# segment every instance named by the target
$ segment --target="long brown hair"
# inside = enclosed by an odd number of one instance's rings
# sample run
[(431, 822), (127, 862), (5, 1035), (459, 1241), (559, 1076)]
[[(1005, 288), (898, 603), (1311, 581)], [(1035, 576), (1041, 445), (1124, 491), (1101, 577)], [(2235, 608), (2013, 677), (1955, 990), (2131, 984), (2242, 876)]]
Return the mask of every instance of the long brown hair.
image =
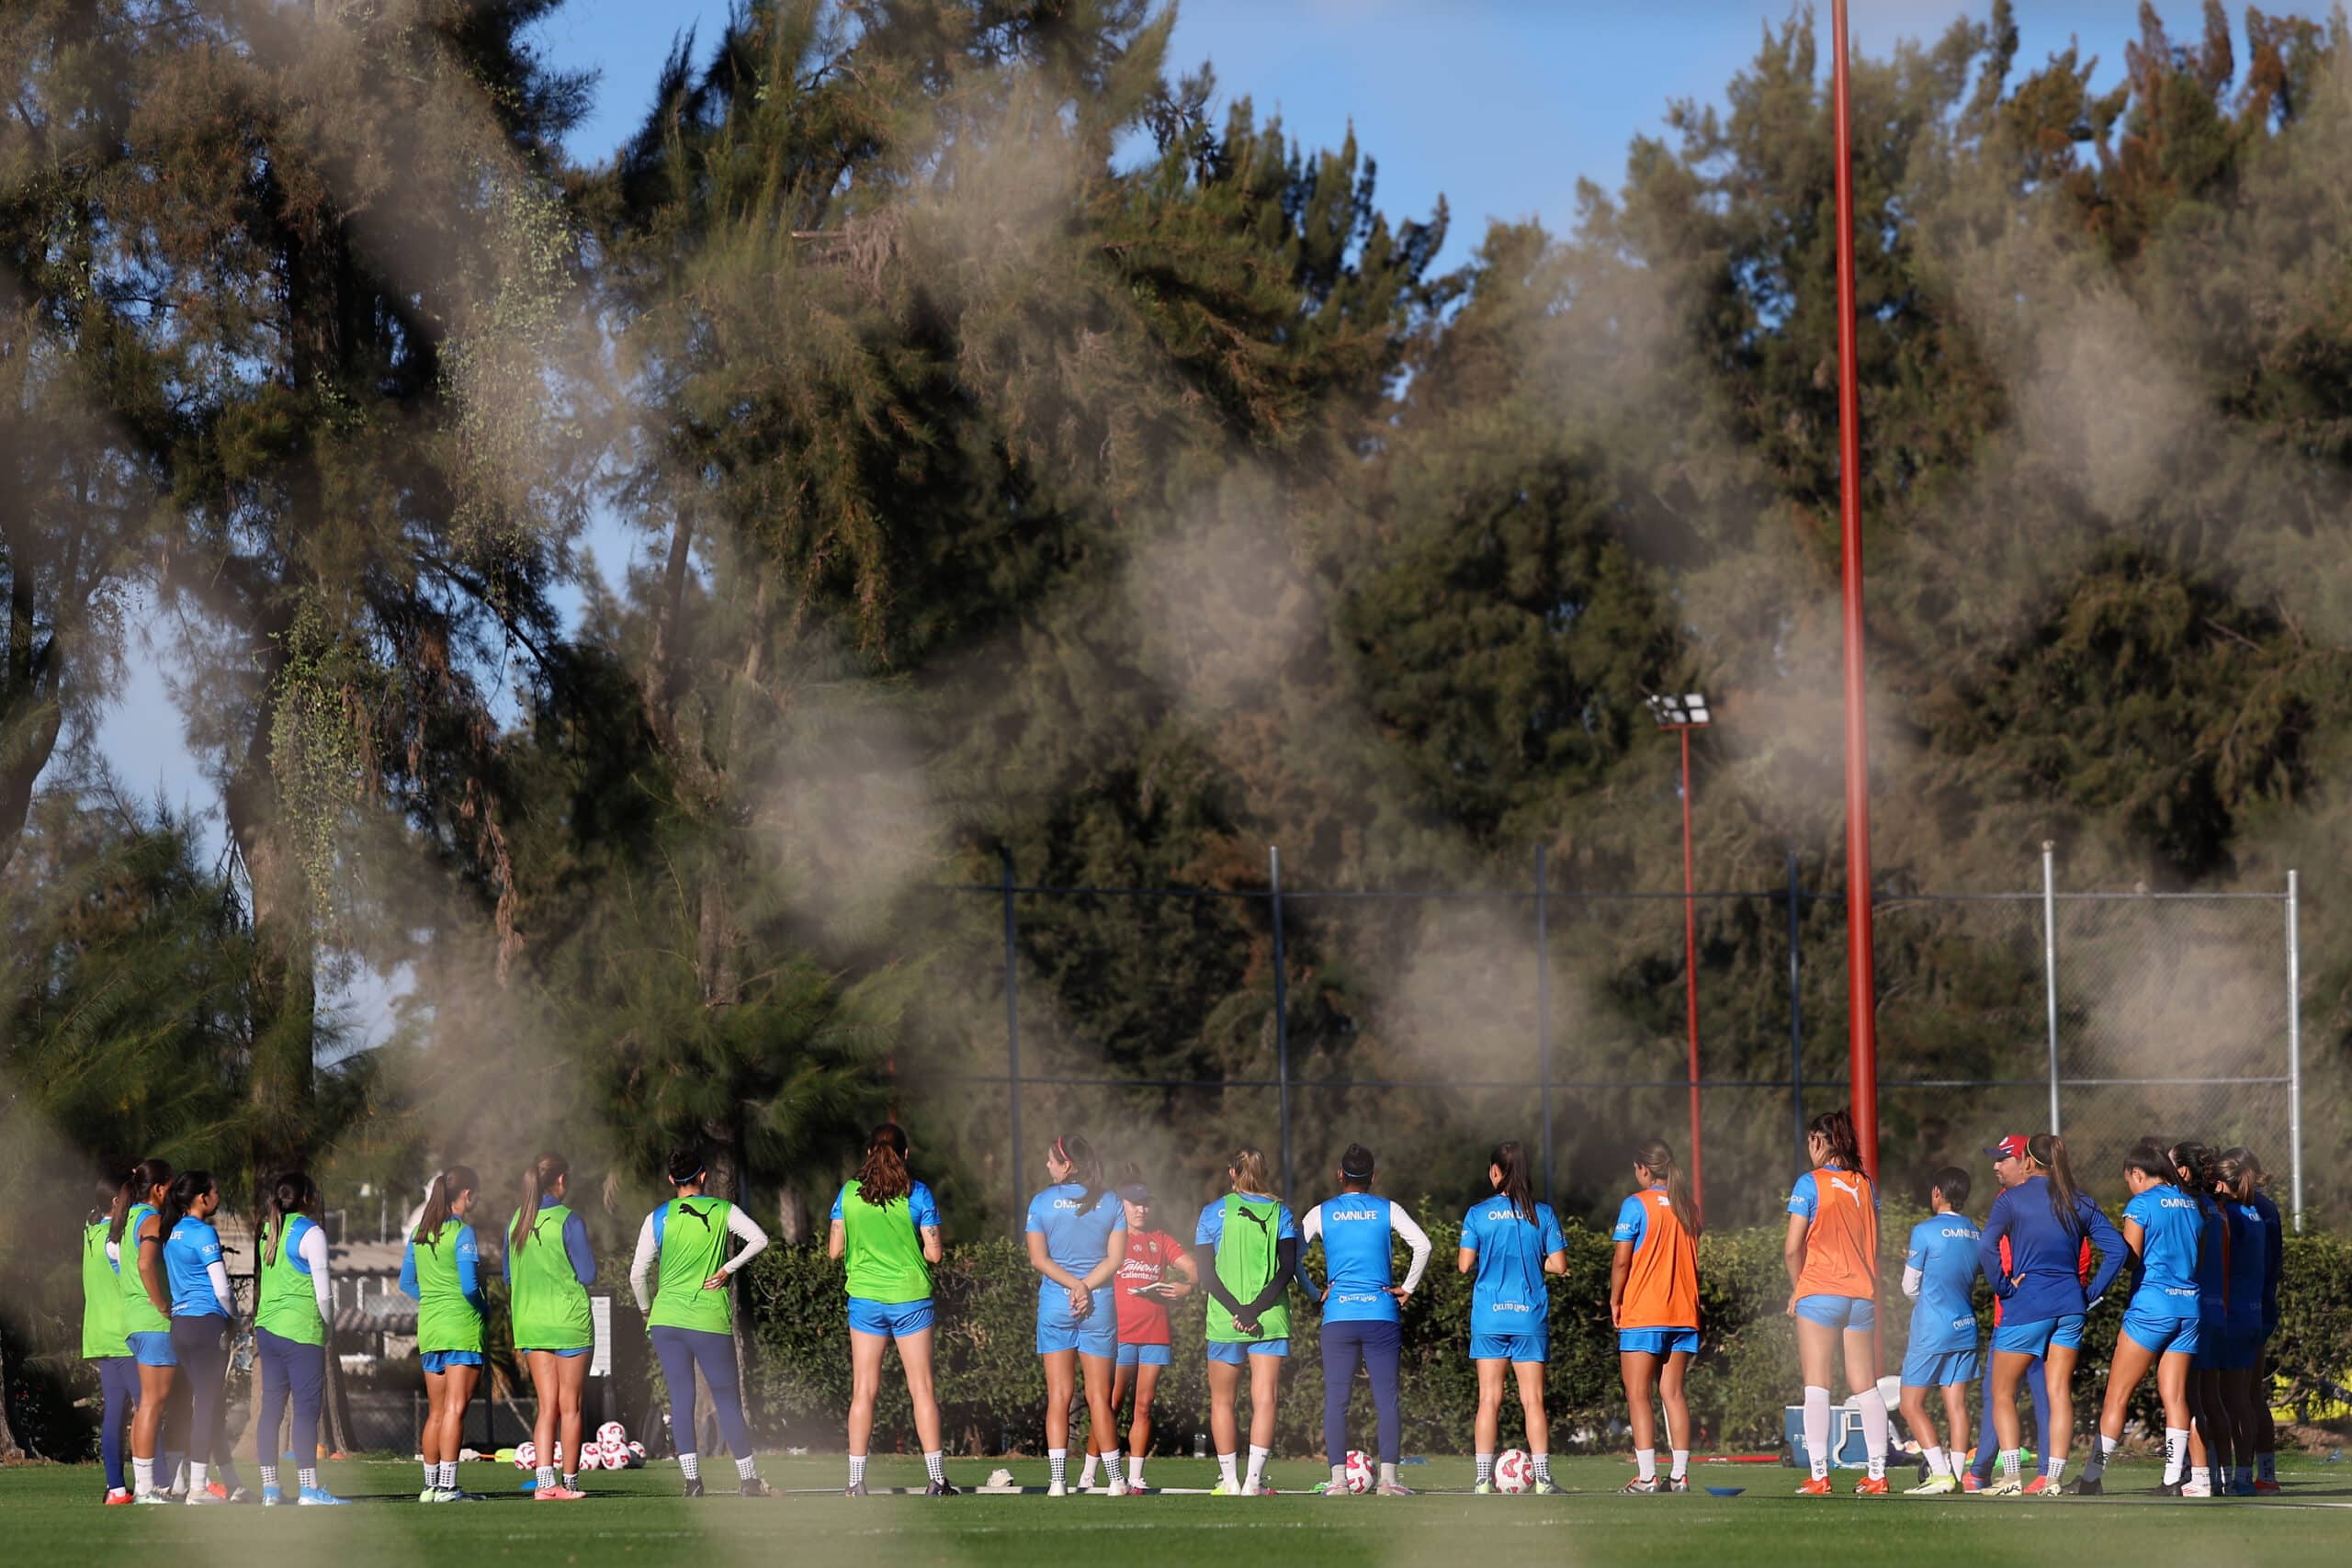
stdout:
[(1666, 1185), (1668, 1203), (1681, 1226), (1696, 1240), (1702, 1231), (1702, 1225), (1686, 1175), (1679, 1170), (1668, 1145), (1656, 1138), (1635, 1146), (1633, 1160)]
[(194, 1201), (218, 1190), (210, 1172), (199, 1169), (181, 1172), (173, 1179), (160, 1213), (160, 1232), (166, 1239), (179, 1221), (190, 1213)]
[(156, 1186), (167, 1186), (173, 1181), (175, 1173), (169, 1161), (151, 1156), (141, 1161), (131, 1168), (118, 1202), (112, 1208), (109, 1241), (119, 1247), (122, 1241), (130, 1208), (138, 1202), (145, 1202)]
[(316, 1190), (307, 1173), (296, 1171), (282, 1173), (275, 1179), (266, 1205), (267, 1221), (262, 1246), (262, 1261), (266, 1266), (277, 1260), (288, 1216), (307, 1211), (315, 1205)]
[(2084, 1233), (2084, 1224), (2076, 1210), (2080, 1194), (2073, 1177), (2069, 1154), (2063, 1137), (2052, 1134), (2037, 1134), (2029, 1139), (2029, 1157), (2048, 1171), (2049, 1199), (2054, 1216), (2070, 1235), (2079, 1240)]
[(1521, 1141), (1499, 1142), (1490, 1153), (1490, 1166), (1500, 1169), (1501, 1179), (1495, 1190), (1510, 1202), (1514, 1215), (1532, 1224), (1537, 1217), (1526, 1152)]
[(447, 1168), (436, 1177), (429, 1191), (413, 1236), (429, 1248), (437, 1245), (443, 1226), (451, 1220), (454, 1199), (461, 1193), (479, 1191), (479, 1176), (472, 1168), (460, 1165)]
[(1057, 1136), (1053, 1146), (1055, 1155), (1070, 1168), (1066, 1180), (1077, 1182), (1081, 1188), (1080, 1213), (1090, 1213), (1103, 1189), (1102, 1157), (1083, 1136), (1075, 1133)]
[(524, 1174), (521, 1203), (512, 1225), (509, 1241), (512, 1249), (517, 1251), (524, 1247), (532, 1235), (543, 1194), (558, 1181), (568, 1176), (568, 1162), (560, 1155), (548, 1152), (540, 1154)]
[(2235, 1145), (2221, 1154), (2217, 1166), (2217, 1176), (2222, 1186), (2239, 1204), (2250, 1203), (2262, 1181), (2262, 1167), (2250, 1149)]
[(1808, 1122), (1807, 1134), (1820, 1135), (1829, 1148), (1830, 1162), (1859, 1174), (1864, 1171), (1858, 1134), (1849, 1111), (1842, 1108), (1819, 1113)]
[(863, 1161), (856, 1174), (861, 1198), (878, 1208), (910, 1194), (912, 1182), (908, 1157), (910, 1145), (903, 1129), (894, 1122), (884, 1122), (873, 1128)]

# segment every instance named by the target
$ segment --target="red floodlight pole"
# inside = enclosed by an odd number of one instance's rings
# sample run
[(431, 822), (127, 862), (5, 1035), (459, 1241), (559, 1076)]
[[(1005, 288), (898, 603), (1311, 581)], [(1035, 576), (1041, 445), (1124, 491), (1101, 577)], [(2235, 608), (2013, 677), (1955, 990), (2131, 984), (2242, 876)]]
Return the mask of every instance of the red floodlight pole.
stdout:
[(1847, 0), (1833, 0), (1833, 76), (1838, 349), (1838, 423), (1840, 448), (1845, 775), (1847, 811), (1847, 884), (1849, 987), (1849, 1067), (1850, 1104), (1866, 1171), (1875, 1179), (1878, 1168), (1876, 1040), (1862, 592), (1855, 267), (1853, 251), (1855, 231)]
[(1699, 1037), (1699, 999), (1696, 964), (1695, 885), (1690, 759), (1690, 735), (1693, 728), (1708, 727), (1710, 716), (1706, 698), (1700, 693), (1652, 697), (1647, 702), (1661, 728), (1679, 732), (1680, 753), (1680, 793), (1684, 880), (1689, 1122), (1689, 1165), (1695, 1217), (1703, 1219), (1703, 1201)]

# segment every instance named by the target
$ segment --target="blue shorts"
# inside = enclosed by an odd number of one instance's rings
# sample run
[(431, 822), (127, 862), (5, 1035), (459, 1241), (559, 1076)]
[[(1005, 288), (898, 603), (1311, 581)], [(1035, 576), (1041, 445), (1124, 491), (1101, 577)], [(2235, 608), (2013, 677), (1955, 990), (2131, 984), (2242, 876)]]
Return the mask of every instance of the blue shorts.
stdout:
[(516, 1354), (525, 1355), (535, 1353), (548, 1353), (565, 1359), (571, 1359), (589, 1355), (592, 1348), (554, 1348), (543, 1347), (516, 1347)]
[(852, 1332), (882, 1337), (896, 1338), (910, 1337), (934, 1326), (933, 1302), (929, 1298), (905, 1303), (887, 1303), (853, 1296), (848, 1302), (848, 1326)]
[(2043, 1356), (2051, 1347), (2075, 1349), (2081, 1347), (2086, 1315), (2075, 1314), (2027, 1322), (2003, 1323), (1994, 1330), (1993, 1348), (1996, 1351)]
[(2199, 1320), (2193, 1316), (2180, 1317), (2167, 1316), (2132, 1307), (2127, 1308), (2119, 1331), (2151, 1354), (2180, 1353), (2194, 1356), (2199, 1351), (2201, 1339)]
[(420, 1361), (425, 1373), (442, 1373), (454, 1367), (482, 1367), (485, 1363), (482, 1352), (465, 1350), (420, 1351)]
[(1694, 1327), (1650, 1327), (1620, 1330), (1618, 1336), (1620, 1352), (1664, 1356), (1676, 1352), (1697, 1353), (1700, 1348), (1699, 1331)]
[(1171, 1364), (1171, 1347), (1167, 1344), (1133, 1344), (1122, 1341), (1118, 1344), (1116, 1354), (1116, 1364), (1123, 1367), (1144, 1366), (1164, 1367)]
[(1870, 1332), (1875, 1327), (1875, 1306), (1871, 1299), (1825, 1294), (1810, 1294), (1797, 1298), (1794, 1315), (1804, 1320), (1852, 1332)]
[(143, 1367), (169, 1368), (177, 1366), (177, 1360), (168, 1331), (149, 1331), (127, 1334), (126, 1338), (129, 1348), (137, 1364)]
[(1975, 1349), (1943, 1351), (1907, 1349), (1902, 1367), (1899, 1382), (1905, 1387), (1939, 1388), (1976, 1382), (1980, 1375), (1980, 1352)]
[(1473, 1360), (1503, 1359), (1517, 1364), (1541, 1364), (1548, 1361), (1548, 1331), (1514, 1334), (1472, 1333), (1468, 1353)]
[(1211, 1361), (1233, 1365), (1243, 1365), (1247, 1356), (1287, 1357), (1289, 1347), (1288, 1337), (1250, 1341), (1246, 1343), (1211, 1341), (1206, 1344), (1207, 1359)]

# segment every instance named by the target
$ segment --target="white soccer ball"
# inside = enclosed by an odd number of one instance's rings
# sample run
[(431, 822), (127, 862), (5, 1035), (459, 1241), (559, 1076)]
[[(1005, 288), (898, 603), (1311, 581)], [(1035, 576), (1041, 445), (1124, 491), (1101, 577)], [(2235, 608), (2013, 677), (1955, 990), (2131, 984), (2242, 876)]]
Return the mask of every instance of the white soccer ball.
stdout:
[(595, 1435), (596, 1440), (600, 1445), (607, 1448), (627, 1444), (627, 1430), (619, 1421), (608, 1421), (600, 1426)]
[(603, 1453), (600, 1446), (594, 1443), (583, 1443), (578, 1469), (583, 1472), (594, 1471), (604, 1468)]
[(595, 1447), (605, 1469), (610, 1471), (621, 1471), (630, 1467), (630, 1457), (626, 1442), (616, 1442), (608, 1443), (600, 1441)]
[(1532, 1485), (1533, 1472), (1532, 1461), (1524, 1451), (1514, 1449), (1502, 1452), (1497, 1459), (1494, 1472), (1494, 1483), (1497, 1491), (1503, 1494), (1516, 1495), (1526, 1493)]
[(647, 1463), (647, 1450), (642, 1442), (631, 1441), (627, 1446), (629, 1468), (641, 1468)]
[(1360, 1450), (1349, 1450), (1343, 1458), (1343, 1479), (1348, 1493), (1361, 1495), (1372, 1489), (1374, 1483), (1374, 1470), (1368, 1457)]
[(537, 1453), (533, 1440), (526, 1439), (514, 1449), (514, 1464), (518, 1470), (530, 1471), (537, 1468)]

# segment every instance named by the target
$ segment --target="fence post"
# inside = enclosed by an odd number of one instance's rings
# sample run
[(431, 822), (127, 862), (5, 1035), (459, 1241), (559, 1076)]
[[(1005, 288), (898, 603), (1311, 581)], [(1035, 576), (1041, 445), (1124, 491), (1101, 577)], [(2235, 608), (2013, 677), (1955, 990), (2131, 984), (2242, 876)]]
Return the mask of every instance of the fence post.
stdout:
[(1286, 966), (1279, 849), (1270, 845), (1270, 882), (1278, 1091), (1278, 1138), (1283, 1197), (1287, 1201), (1292, 1192), (1293, 1157), (1287, 1030)]
[(1534, 862), (1538, 1052), (1542, 1098), (1543, 1173), (1544, 1201), (1555, 1204), (1553, 1099), (1551, 1082), (1551, 1038), (1548, 977), (1547, 874), (1547, 845), (1537, 843)]
[(2045, 978), (2050, 1131), (2053, 1136), (2061, 1134), (2061, 1100), (2058, 1048), (2059, 1015), (2055, 950), (2054, 841), (2042, 841), (2042, 863)]
[(1802, 1052), (1800, 869), (1797, 851), (1791, 845), (1786, 851), (1788, 916), (1788, 961), (1791, 1055), (1794, 1142), (1799, 1166), (1806, 1162), (1807, 1147)]
[(1024, 1223), (1025, 1205), (1020, 1169), (1023, 1151), (1017, 982), (1017, 933), (1014, 895), (1014, 874), (1012, 855), (1009, 846), (1001, 847), (1008, 1067), (1010, 1152), (1008, 1173), (1012, 1190), (1011, 1217), (1016, 1236)]
[(2300, 958), (2298, 871), (2289, 869), (2285, 907), (2289, 998), (2288, 1024), (2290, 1061), (2290, 1145), (2292, 1223), (2299, 1235), (2303, 1229), (2302, 1114), (2301, 1101)]

